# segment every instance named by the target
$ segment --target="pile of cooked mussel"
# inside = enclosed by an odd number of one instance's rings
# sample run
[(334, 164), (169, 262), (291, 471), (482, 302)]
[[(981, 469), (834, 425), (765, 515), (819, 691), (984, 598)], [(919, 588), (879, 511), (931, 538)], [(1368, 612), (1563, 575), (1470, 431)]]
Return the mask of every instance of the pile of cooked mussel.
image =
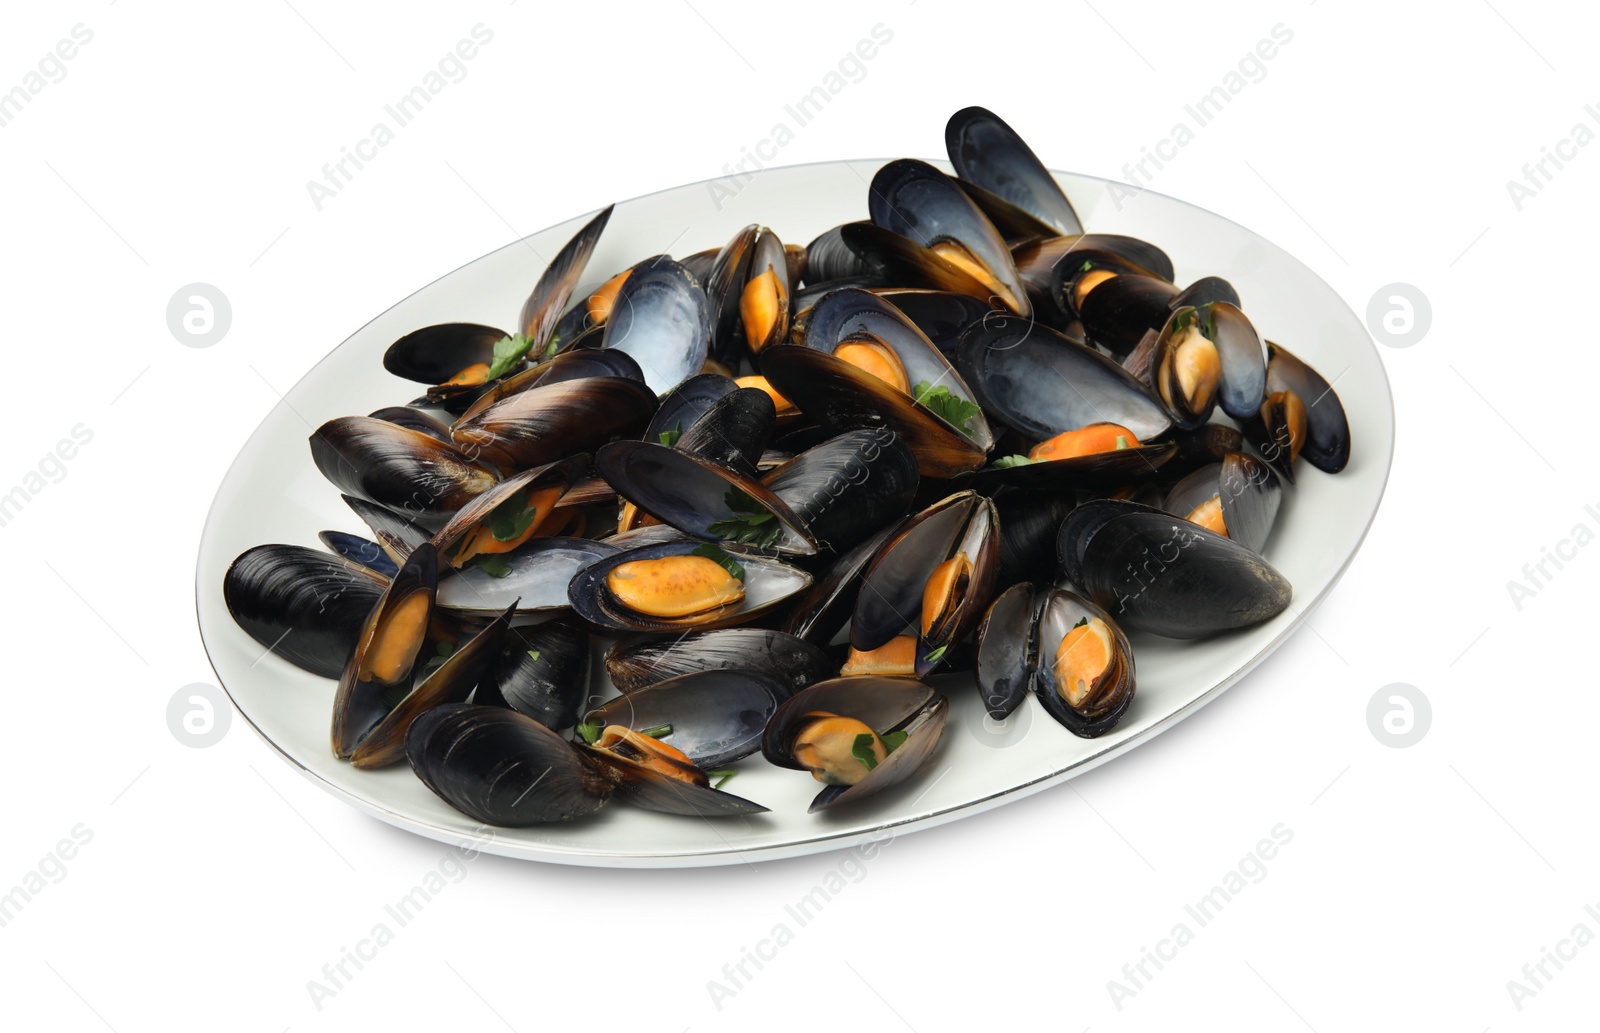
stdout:
[(322, 546), (262, 545), (239, 555), (224, 579), (225, 602), (240, 627), (279, 658), (334, 681), (330, 749), (358, 769), (405, 764), (441, 799), (480, 822), (509, 827), (579, 818), (615, 799), (658, 812), (713, 818), (767, 810), (725, 787), (747, 759), (808, 773), (820, 787), (811, 810), (853, 806), (934, 766), (952, 692), (977, 692), (991, 718), (1004, 722), (1031, 696), (1067, 733), (1101, 737), (1137, 706), (1135, 649), (1142, 636), (1200, 639), (1270, 621), (1290, 606), (1292, 586), (1265, 558), (1283, 495), (1307, 469), (1336, 474), (1350, 459), (1350, 429), (1333, 386), (1285, 346), (1261, 338), (1235, 285), (1212, 275), (1183, 285), (1166, 253), (1143, 239), (1086, 231), (1060, 186), (1020, 137), (991, 111), (969, 107), (951, 118), (945, 134), (954, 175), (910, 158), (883, 165), (866, 191), (867, 218), (828, 229), (804, 246), (750, 224), (719, 248), (600, 269), (590, 263), (613, 211), (593, 216), (544, 270), (509, 328), (457, 321), (417, 329), (387, 348), (384, 369), (419, 386), (411, 402), (324, 423), (310, 438), (311, 461), (341, 493), (362, 532), (325, 531)]

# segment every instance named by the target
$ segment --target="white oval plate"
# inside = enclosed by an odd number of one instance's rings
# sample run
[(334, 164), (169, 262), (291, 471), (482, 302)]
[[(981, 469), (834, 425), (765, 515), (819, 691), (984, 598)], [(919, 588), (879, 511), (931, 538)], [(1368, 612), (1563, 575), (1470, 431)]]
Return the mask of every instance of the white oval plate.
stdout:
[[(1393, 409), (1384, 369), (1360, 321), (1329, 286), (1283, 250), (1222, 217), (1149, 191), (1117, 212), (1098, 178), (1057, 174), (1090, 230), (1148, 238), (1173, 256), (1180, 284), (1210, 273), (1230, 279), (1262, 336), (1285, 344), (1335, 383), (1352, 427), (1353, 459), (1337, 478), (1300, 464), (1298, 485), (1287, 493), (1266, 555), (1295, 585), (1294, 604), (1279, 618), (1250, 630), (1196, 644), (1135, 635), (1138, 693), (1124, 720), (1106, 736), (1088, 741), (1069, 734), (1030, 699), (1002, 727), (987, 720), (970, 680), (944, 679), (953, 706), (940, 752), (912, 782), (847, 812), (812, 815), (805, 809), (819, 786), (806, 776), (748, 757), (727, 789), (770, 807), (771, 814), (714, 821), (658, 815), (615, 802), (587, 819), (556, 825), (495, 831), (483, 849), (513, 857), (598, 866), (692, 866), (792, 856), (850, 846), (891, 828), (898, 833), (971, 815), (1056, 785), (1154, 737), (1220, 694), (1284, 642), (1334, 585), (1355, 555), (1379, 506), (1392, 456)], [(420, 387), (385, 374), (380, 358), (391, 341), (421, 326), (459, 320), (509, 327), (546, 262), (589, 216), (582, 216), (506, 246), (424, 287), (370, 322), (331, 352), (272, 410), (241, 451), (219, 488), (202, 537), (197, 570), (197, 611), (202, 638), (216, 673), (241, 713), (274, 748), (321, 787), (384, 821), (445, 842), (482, 838), (481, 829), (426, 790), (405, 765), (366, 773), (334, 759), (327, 745), (333, 685), (268, 654), (233, 622), (222, 601), (223, 576), (232, 559), (251, 546), (271, 542), (316, 545), (321, 529), (364, 530), (312, 464), (306, 438), (325, 420), (407, 401)], [(683, 255), (720, 245), (748, 222), (772, 226), (785, 241), (804, 243), (832, 225), (865, 217), (867, 185), (881, 160), (767, 169), (746, 179), (687, 185), (619, 204), (588, 268), (593, 283), (653, 253)]]

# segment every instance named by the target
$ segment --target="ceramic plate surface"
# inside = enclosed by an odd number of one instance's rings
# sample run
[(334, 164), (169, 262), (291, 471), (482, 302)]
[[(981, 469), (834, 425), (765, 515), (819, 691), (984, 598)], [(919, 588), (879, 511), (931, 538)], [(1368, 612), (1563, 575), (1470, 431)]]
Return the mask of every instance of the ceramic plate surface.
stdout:
[[(846, 812), (811, 815), (805, 809), (818, 786), (803, 774), (770, 766), (758, 755), (745, 759), (727, 789), (771, 807), (771, 814), (713, 821), (653, 814), (616, 801), (592, 817), (566, 824), (495, 830), (483, 850), (521, 858), (602, 866), (678, 866), (722, 864), (840, 849), (891, 829), (898, 834), (976, 813), (1048, 788), (1156, 737), (1229, 687), (1286, 640), (1331, 589), (1357, 552), (1380, 503), (1392, 453), (1393, 408), (1383, 366), (1361, 322), (1327, 284), (1280, 248), (1220, 216), (1148, 191), (1117, 210), (1099, 179), (1057, 173), (1089, 231), (1131, 234), (1155, 242), (1173, 257), (1180, 285), (1211, 273), (1233, 282), (1260, 334), (1297, 352), (1336, 384), (1353, 432), (1349, 468), (1334, 478), (1301, 463), (1265, 553), (1295, 587), (1292, 607), (1270, 623), (1197, 644), (1135, 634), (1138, 694), (1122, 723), (1101, 739), (1078, 739), (1048, 717), (1031, 697), (1003, 726), (988, 721), (970, 679), (940, 679), (953, 707), (939, 754), (913, 781)], [(384, 821), (449, 843), (481, 838), (475, 823), (427, 791), (405, 764), (377, 772), (359, 771), (333, 757), (327, 744), (333, 685), (264, 652), (228, 615), (221, 596), (224, 572), (238, 553), (263, 542), (315, 545), (322, 529), (365, 531), (313, 465), (306, 439), (321, 422), (414, 399), (421, 388), (384, 372), (380, 357), (395, 338), (429, 324), (464, 320), (508, 328), (547, 261), (590, 216), (584, 215), (499, 249), (413, 293), (341, 343), (293, 388), (246, 443), (220, 486), (203, 534), (197, 568), (197, 610), (202, 638), (218, 677), (241, 713), (274, 748), (318, 785)], [(834, 224), (866, 217), (867, 184), (881, 161), (855, 161), (763, 170), (742, 183), (691, 184), (619, 204), (587, 269), (586, 289), (645, 256), (665, 252), (680, 256), (721, 245), (748, 222), (770, 226), (787, 242), (804, 243)]]

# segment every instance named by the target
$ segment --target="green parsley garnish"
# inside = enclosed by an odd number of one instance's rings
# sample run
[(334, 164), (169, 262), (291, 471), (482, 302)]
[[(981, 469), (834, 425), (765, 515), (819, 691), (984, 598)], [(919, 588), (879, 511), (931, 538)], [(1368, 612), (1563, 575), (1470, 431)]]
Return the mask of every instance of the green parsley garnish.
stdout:
[(1116, 439), (1116, 450), (1128, 449), (1130, 446), (1126, 436), (1118, 435)]
[(982, 413), (979, 406), (953, 393), (944, 385), (934, 386), (925, 380), (916, 384), (912, 394), (915, 403), (922, 406), (969, 437), (973, 434), (969, 426), (972, 419)]
[(581, 722), (576, 727), (576, 732), (585, 743), (592, 744), (599, 738), (603, 726), (598, 722)]
[(502, 556), (495, 554), (479, 554), (473, 558), (472, 564), (488, 575), (497, 579), (508, 577), (511, 573), (511, 566)]
[(995, 468), (1006, 469), (1035, 464), (1044, 460), (1032, 459), (1024, 455), (1014, 454), (999, 459), (993, 464)]
[(1088, 622), (1088, 617), (1082, 617), (1073, 626), (1072, 630), (1076, 630), (1077, 628), (1087, 626)]
[(541, 656), (541, 652), (537, 650), (527, 650), (527, 654), (531, 661), (538, 662)]
[(670, 447), (675, 445), (683, 433), (682, 423), (680, 420), (673, 428), (662, 432), (657, 436), (660, 444)]
[(539, 514), (537, 508), (526, 508), (528, 491), (520, 491), (512, 498), (496, 507), (490, 515), (488, 523), (491, 534), (497, 541), (504, 542), (512, 541), (525, 534), (528, 528)]
[(672, 734), (673, 727), (670, 723), (650, 728), (641, 730), (640, 734), (659, 739)]
[(924, 662), (931, 664), (939, 662), (947, 651), (949, 645), (944, 645), (933, 650), (923, 657)]
[(500, 339), (493, 347), (493, 356), (487, 376), (488, 380), (492, 381), (504, 375), (522, 361), (532, 347), (533, 342), (520, 333)]
[(885, 744), (886, 752), (892, 753), (904, 743), (910, 734), (905, 731), (892, 731), (882, 736), (881, 740)]
[(874, 769), (878, 763), (873, 747), (876, 736), (869, 732), (860, 734), (855, 737), (852, 748), (852, 755), (870, 771)]
[(544, 353), (544, 358), (547, 360), (554, 357), (559, 350), (560, 338), (560, 333), (554, 333), (551, 338), (547, 347)]
[(713, 543), (708, 543), (692, 550), (691, 554), (705, 557), (711, 559), (719, 564), (733, 576), (741, 581), (745, 581), (745, 569), (738, 563), (725, 551)]
[(1080, 268), (1080, 272), (1086, 272), (1091, 270), (1094, 266), (1092, 260), (1085, 260)]
[(725, 495), (725, 504), (735, 514), (731, 519), (714, 522), (707, 529), (722, 539), (767, 548), (773, 545), (781, 536), (782, 528), (774, 515), (737, 488), (732, 488)]
[(726, 782), (737, 774), (737, 770), (730, 768), (724, 769), (714, 769), (707, 772), (708, 780), (713, 780), (712, 789), (720, 789)]

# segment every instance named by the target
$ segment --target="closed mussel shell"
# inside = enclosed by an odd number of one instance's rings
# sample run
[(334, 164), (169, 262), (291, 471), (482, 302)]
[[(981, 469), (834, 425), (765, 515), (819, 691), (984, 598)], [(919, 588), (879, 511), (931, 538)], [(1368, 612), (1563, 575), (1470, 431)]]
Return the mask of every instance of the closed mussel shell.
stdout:
[(976, 631), (977, 648), (975, 666), (975, 675), (984, 706), (992, 719), (1003, 720), (1021, 704), (1031, 686), (1038, 655), (1036, 609), (1042, 599), (1032, 583), (1024, 581), (1013, 584), (997, 596), (985, 614)]
[(368, 417), (340, 417), (323, 424), (310, 438), (312, 457), (319, 470), (343, 492), (401, 513), (420, 523), (437, 525), (498, 482), (495, 473), (461, 450), (420, 432)]
[(919, 482), (916, 455), (890, 429), (883, 427), (845, 432), (807, 450), (763, 476), (763, 483), (796, 514), (820, 549), (843, 552), (905, 513), (915, 496)]
[(504, 827), (521, 827), (581, 817), (601, 807), (612, 793), (612, 783), (590, 761), (561, 736), (526, 716), (505, 708), (448, 703), (428, 711), (413, 722), (406, 739), (406, 754), (420, 781), (454, 808), (485, 824)]
[(573, 727), (583, 707), (590, 682), (591, 655), (589, 633), (578, 621), (558, 618), (541, 624), (516, 626), (506, 632), (497, 661), (481, 681), (472, 700), (478, 704), (510, 708), (554, 730)]
[(632, 437), (644, 429), (655, 410), (656, 396), (645, 383), (624, 377), (600, 376), (543, 385), (508, 396), (479, 413), (467, 416), (451, 430), (457, 446), (504, 470), (522, 470), (550, 463), (569, 455), (590, 452), (614, 437)]
[(224, 602), (235, 622), (262, 646), (298, 667), (325, 678), (339, 677), (368, 617), (387, 588), (388, 580), (363, 566), (315, 549), (294, 545), (260, 545), (245, 551), (228, 567), (223, 584)]
[(1019, 207), (1062, 234), (1082, 233), (1081, 221), (1058, 183), (1019, 134), (994, 113), (982, 107), (973, 106), (958, 110), (948, 121), (944, 132), (948, 156), (961, 177)]

